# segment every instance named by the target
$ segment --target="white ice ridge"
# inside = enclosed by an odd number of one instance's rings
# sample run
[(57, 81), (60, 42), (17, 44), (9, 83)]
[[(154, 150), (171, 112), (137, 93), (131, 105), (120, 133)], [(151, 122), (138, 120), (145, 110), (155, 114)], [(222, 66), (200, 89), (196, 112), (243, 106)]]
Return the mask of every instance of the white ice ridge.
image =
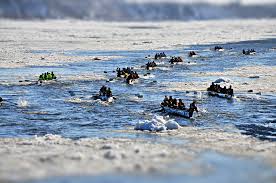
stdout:
[(213, 82), (215, 83), (230, 83), (231, 82), (230, 79), (221, 77), (221, 78), (218, 79)]
[(176, 121), (172, 119), (168, 120), (164, 119), (164, 117), (162, 116), (155, 115), (152, 120), (140, 121), (136, 123), (135, 130), (148, 131), (152, 131), (157, 132), (169, 130), (175, 130), (180, 128), (180, 126)]

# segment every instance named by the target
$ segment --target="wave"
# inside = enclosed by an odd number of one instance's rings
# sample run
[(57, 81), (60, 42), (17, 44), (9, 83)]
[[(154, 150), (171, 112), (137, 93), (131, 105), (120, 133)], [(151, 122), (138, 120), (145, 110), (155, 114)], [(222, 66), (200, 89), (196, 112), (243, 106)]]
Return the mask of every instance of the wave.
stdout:
[(265, 3), (263, 4), (244, 4), (239, 2), (222, 4), (217, 4), (209, 2), (204, 2), (198, 1), (195, 3), (189, 3), (186, 1), (171, 1), (173, 2), (165, 1), (148, 1), (104, 0), (100, 1), (92, 0), (83, 0), (79, 1), (71, 0), (7, 0), (3, 1), (0, 1), (0, 17), (3, 18), (26, 19), (62, 19), (66, 18), (83, 19), (107, 21), (152, 21), (175, 20), (202, 20), (217, 19), (250, 18), (276, 18), (276, 3), (271, 2), (270, 4)]

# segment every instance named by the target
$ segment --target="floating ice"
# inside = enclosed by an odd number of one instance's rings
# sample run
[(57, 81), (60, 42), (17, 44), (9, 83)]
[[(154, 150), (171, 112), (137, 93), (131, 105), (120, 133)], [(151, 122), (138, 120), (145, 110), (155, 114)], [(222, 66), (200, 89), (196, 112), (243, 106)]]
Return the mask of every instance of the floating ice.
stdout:
[(69, 102), (74, 103), (82, 103), (84, 101), (80, 98), (71, 98), (67, 101)]
[(158, 132), (162, 131), (171, 130), (179, 129), (180, 127), (178, 123), (173, 120), (166, 120), (161, 116), (156, 116), (158, 115), (154, 116), (152, 120), (151, 121), (147, 120), (143, 122), (139, 121), (136, 125), (134, 129), (144, 131), (144, 130), (149, 131), (154, 131)]
[(182, 120), (177, 122), (180, 126), (188, 126), (189, 124), (189, 122), (185, 120)]
[(230, 83), (230, 79), (224, 78), (220, 78), (216, 80), (215, 79), (214, 83)]
[(140, 78), (145, 79), (155, 78), (155, 75), (151, 74), (146, 74), (148, 75), (144, 75), (140, 76)]
[(43, 138), (48, 141), (51, 141), (63, 139), (62, 138), (60, 135), (48, 134), (46, 134), (46, 135), (41, 138)]
[(176, 122), (173, 120), (169, 120), (165, 125), (168, 130), (170, 130), (179, 129), (180, 127), (180, 125)]
[(23, 108), (28, 106), (28, 101), (20, 98), (17, 103), (18, 107), (19, 107)]

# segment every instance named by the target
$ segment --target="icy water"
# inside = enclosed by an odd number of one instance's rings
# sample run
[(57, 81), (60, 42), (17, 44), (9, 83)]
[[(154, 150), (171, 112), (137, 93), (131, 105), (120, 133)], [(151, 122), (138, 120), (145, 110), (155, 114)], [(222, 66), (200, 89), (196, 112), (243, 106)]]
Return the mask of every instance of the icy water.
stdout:
[[(267, 40), (263, 41), (244, 42), (221, 45), (225, 48), (225, 52), (215, 52), (209, 49), (216, 45), (196, 45), (175, 50), (162, 50), (169, 56), (184, 56), (185, 63), (171, 66), (166, 59), (157, 61), (158, 68), (150, 72), (140, 67), (150, 61), (144, 57), (161, 51), (152, 50), (138, 51), (85, 51), (77, 50), (64, 52), (65, 55), (88, 56), (120, 56), (107, 61), (82, 61), (75, 63), (63, 63), (59, 66), (45, 67), (33, 67), (6, 69), (0, 69), (0, 85), (1, 97), (6, 100), (1, 107), (0, 120), (0, 137), (26, 137), (34, 135), (56, 134), (74, 139), (86, 137), (106, 137), (155, 138), (149, 134), (141, 135), (122, 133), (115, 130), (132, 127), (139, 120), (151, 119), (154, 114), (166, 116), (159, 111), (160, 103), (165, 95), (183, 98), (187, 106), (194, 99), (198, 100), (198, 105), (201, 111), (194, 119), (188, 120), (177, 117), (170, 116), (183, 124), (205, 128), (219, 127), (223, 128), (227, 125), (233, 125), (243, 133), (272, 141), (276, 141), (276, 93), (265, 93), (261, 95), (251, 94), (244, 92), (235, 92), (236, 98), (231, 101), (214, 97), (207, 96), (205, 91), (200, 91), (194, 86), (194, 92), (180, 92), (169, 89), (168, 84), (179, 83), (205, 82), (210, 83), (219, 78), (215, 77), (198, 77), (193, 75), (194, 72), (220, 72), (227, 69), (258, 65), (275, 66), (276, 51), (270, 49), (276, 45), (274, 40)], [(114, 78), (117, 74), (113, 72), (118, 67), (128, 67), (134, 67), (141, 77), (138, 84), (128, 86), (123, 80), (114, 80), (114, 82), (105, 82), (110, 78)], [(91, 97), (96, 94), (102, 85), (106, 85), (112, 89), (113, 93), (117, 98), (116, 102), (112, 104), (107, 104), (92, 100)], [(52, 71), (59, 77), (56, 83), (43, 85), (19, 83), (22, 78), (35, 81), (38, 74)], [(253, 56), (245, 56), (241, 54), (242, 49), (252, 49), (256, 50), (257, 54)], [(35, 54), (46, 54), (55, 53), (55, 50), (31, 50)], [(187, 54), (191, 49), (199, 53), (200, 58), (188, 58)], [(229, 77), (230, 80), (247, 82), (250, 78), (238, 77)], [(81, 79), (86, 74), (100, 76), (93, 79)], [(148, 76), (142, 76), (147, 73), (152, 73)]]

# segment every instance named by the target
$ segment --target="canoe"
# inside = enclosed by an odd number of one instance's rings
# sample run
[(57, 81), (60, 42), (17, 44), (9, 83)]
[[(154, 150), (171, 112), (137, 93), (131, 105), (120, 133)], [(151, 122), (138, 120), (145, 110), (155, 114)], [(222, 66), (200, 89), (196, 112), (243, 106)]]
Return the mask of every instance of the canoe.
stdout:
[(167, 106), (163, 106), (161, 105), (162, 108), (166, 113), (179, 116), (186, 118), (191, 118), (193, 116), (193, 112), (191, 113), (187, 110), (189, 109), (186, 109), (184, 110), (171, 108)]
[(232, 97), (232, 96), (228, 94), (224, 94), (212, 91), (208, 91), (208, 95), (213, 96), (219, 97), (222, 98), (231, 99)]
[(182, 63), (185, 61), (170, 61), (171, 64), (175, 64)]
[(254, 52), (245, 52), (244, 55), (255, 55), (256, 53), (256, 51), (252, 51)]
[(114, 98), (115, 99), (112, 95), (112, 97), (103, 96), (97, 95), (92, 97), (94, 98), (92, 99), (97, 100), (99, 100), (110, 103), (114, 102)]

